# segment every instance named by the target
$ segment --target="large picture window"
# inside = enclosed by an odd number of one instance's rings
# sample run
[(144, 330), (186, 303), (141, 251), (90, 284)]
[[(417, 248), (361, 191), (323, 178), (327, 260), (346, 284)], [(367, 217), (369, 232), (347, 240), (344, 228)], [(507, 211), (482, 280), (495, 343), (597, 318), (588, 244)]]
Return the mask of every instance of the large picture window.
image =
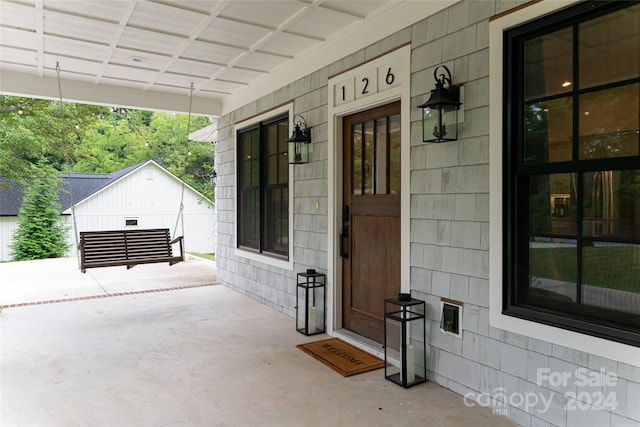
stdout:
[(272, 120), (261, 122), (248, 128), (239, 130), (237, 134), (238, 162), (238, 247), (244, 249), (288, 259), (289, 243), (289, 168), (287, 143), (289, 124), (288, 116), (283, 116)]
[(569, 9), (505, 32), (504, 176), (505, 260), (504, 313), (538, 322), (640, 346), (640, 26), (640, 5), (636, 2), (585, 2)]

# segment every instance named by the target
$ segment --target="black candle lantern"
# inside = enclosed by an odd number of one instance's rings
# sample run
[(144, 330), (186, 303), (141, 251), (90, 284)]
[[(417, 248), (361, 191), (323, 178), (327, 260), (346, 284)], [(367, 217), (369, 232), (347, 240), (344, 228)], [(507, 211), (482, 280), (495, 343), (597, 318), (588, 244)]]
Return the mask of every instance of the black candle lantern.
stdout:
[[(445, 66), (439, 66), (434, 71), (434, 78), (436, 82), (436, 87), (431, 92), (429, 100), (423, 104), (417, 107), (423, 109), (423, 117), (422, 121), (423, 133), (423, 142), (436, 142), (453, 141), (458, 139), (458, 111), (461, 104), (459, 87), (452, 85), (450, 70)], [(437, 71), (442, 67), (447, 74), (442, 73), (438, 79)]]
[(302, 164), (309, 163), (309, 149), (311, 142), (311, 132), (304, 118), (297, 114), (294, 118), (294, 130), (291, 136), (287, 141), (289, 145), (288, 155), (289, 157), (289, 164)]
[(326, 274), (318, 273), (313, 269), (307, 269), (306, 272), (297, 274), (297, 294), (296, 317), (296, 327), (297, 331), (305, 335), (313, 335), (325, 332), (325, 290)]
[(385, 378), (403, 387), (407, 388), (422, 383), (426, 381), (426, 342), (425, 319), (425, 302), (417, 299), (413, 299), (410, 294), (400, 293), (398, 297), (385, 300), (384, 346), (385, 350)]

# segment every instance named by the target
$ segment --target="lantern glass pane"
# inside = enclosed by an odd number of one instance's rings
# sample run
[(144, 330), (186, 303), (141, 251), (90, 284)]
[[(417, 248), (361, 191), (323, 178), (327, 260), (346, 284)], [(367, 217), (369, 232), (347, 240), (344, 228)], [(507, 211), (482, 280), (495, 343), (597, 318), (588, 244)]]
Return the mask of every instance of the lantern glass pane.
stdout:
[(289, 158), (289, 162), (293, 164), (301, 164), (309, 162), (309, 143), (303, 142), (289, 142), (289, 152), (288, 156)]
[(397, 382), (401, 382), (401, 352), (400, 348), (402, 328), (402, 323), (393, 318), (387, 316), (385, 319), (386, 326), (385, 345), (387, 359), (386, 362), (386, 376), (389, 377), (397, 378)]
[(297, 297), (297, 305), (296, 303), (297, 310), (296, 329), (303, 332), (306, 332), (306, 313), (305, 309), (306, 305), (306, 293), (304, 288), (298, 288)]
[(440, 111), (441, 110), (437, 109), (427, 107), (423, 109), (423, 141), (427, 141), (439, 138)]
[(309, 314), (308, 325), (308, 333), (311, 334), (319, 333), (324, 331), (324, 288), (319, 286), (310, 287), (310, 297), (308, 301), (308, 306), (307, 310)]
[(301, 148), (300, 153), (301, 151), (302, 161), (304, 163), (309, 163), (310, 160), (309, 155), (310, 143), (304, 142), (303, 141)]
[(457, 116), (458, 110), (456, 106), (452, 105), (443, 105), (442, 110), (442, 135), (439, 137), (442, 139), (452, 140), (456, 140), (458, 136), (457, 133)]

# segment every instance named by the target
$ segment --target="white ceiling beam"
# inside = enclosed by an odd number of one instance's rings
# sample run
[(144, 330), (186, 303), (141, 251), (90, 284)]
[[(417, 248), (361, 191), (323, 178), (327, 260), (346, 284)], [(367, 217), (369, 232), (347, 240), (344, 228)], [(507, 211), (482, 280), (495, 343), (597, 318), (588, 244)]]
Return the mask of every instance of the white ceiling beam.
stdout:
[(119, 43), (128, 22), (135, 8), (135, 1), (129, 1), (122, 15), (118, 24), (118, 28), (113, 37), (103, 59), (102, 64), (94, 80), (96, 84), (100, 83), (103, 76)]
[(44, 15), (43, 0), (37, 0), (35, 3), (35, 10), (34, 8), (35, 16), (36, 38), (36, 47), (37, 51), (36, 55), (37, 61), (37, 73), (40, 77), (44, 77)]
[[(245, 51), (241, 53), (227, 64), (227, 66), (223, 68), (210, 77), (208, 81), (210, 83), (216, 81), (218, 76), (231, 69), (249, 55), (250, 53), (255, 52), (271, 40), (277, 35), (285, 31), (297, 19), (312, 11), (310, 5), (303, 3), (299, 3), (301, 8), (286, 19), (276, 28), (272, 29), (263, 37), (251, 46)], [(262, 70), (253, 70), (257, 72)], [(266, 29), (269, 27), (261, 27)], [(263, 54), (271, 54), (266, 52)], [(274, 55), (278, 57), (282, 55)]]
[[(193, 41), (197, 39), (209, 26), (227, 6), (231, 0), (227, 0), (221, 1), (215, 3), (214, 7), (210, 10), (209, 15), (205, 18), (194, 28), (189, 37), (182, 42), (180, 47), (176, 50), (170, 59), (166, 61), (162, 68), (156, 74), (155, 78), (153, 79), (147, 84), (146, 89), (151, 88), (155, 82), (156, 83), (160, 76), (170, 68), (191, 45)], [(195, 90), (196, 94), (200, 88), (194, 84)]]
[(367, 16), (364, 15), (346, 11), (337, 9), (330, 6), (325, 5), (326, 0), (314, 0), (312, 4), (310, 5), (301, 2), (301, 0), (295, 0), (299, 3), (305, 4), (310, 7), (317, 8), (329, 11), (333, 13), (340, 14), (347, 17), (356, 19), (361, 20)]
[[(65, 102), (72, 102), (111, 106), (119, 106), (124, 108), (171, 112), (187, 114), (189, 109), (189, 94), (186, 89), (184, 95), (155, 91), (146, 91), (123, 87), (100, 85), (72, 80), (64, 80), (64, 76), (61, 76), (62, 95)], [(2, 70), (2, 77), (0, 81), (0, 90), (2, 94), (55, 100), (59, 99), (57, 79), (4, 70)], [(192, 115), (220, 117), (222, 105), (220, 100), (204, 97), (198, 97), (194, 95), (192, 101)]]

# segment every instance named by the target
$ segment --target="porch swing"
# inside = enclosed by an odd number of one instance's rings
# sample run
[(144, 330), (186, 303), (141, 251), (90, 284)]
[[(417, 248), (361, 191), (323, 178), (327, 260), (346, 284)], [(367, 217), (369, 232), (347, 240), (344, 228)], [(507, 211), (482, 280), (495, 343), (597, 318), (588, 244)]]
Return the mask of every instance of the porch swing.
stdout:
[[(71, 173), (68, 169), (68, 177), (71, 205), (71, 210), (75, 242), (79, 252), (79, 268), (82, 273), (86, 273), (86, 269), (116, 266), (126, 266), (127, 270), (139, 264), (161, 263), (168, 262), (170, 266), (184, 261), (184, 249), (183, 245), (184, 227), (184, 198), (185, 184), (182, 180), (180, 204), (172, 239), (168, 228), (120, 230), (94, 231), (82, 231), (78, 233), (75, 208), (75, 204), (71, 182)], [(63, 139), (63, 143), (67, 150), (67, 162), (69, 166), (69, 148), (67, 143), (61, 84), (59, 63), (57, 63), (56, 68), (61, 109), (61, 116)], [(188, 131), (190, 127), (191, 107), (194, 86), (191, 82), (189, 104)], [(179, 244), (179, 255), (173, 255), (173, 244)], [(175, 237), (179, 222), (181, 226), (182, 236)]]

